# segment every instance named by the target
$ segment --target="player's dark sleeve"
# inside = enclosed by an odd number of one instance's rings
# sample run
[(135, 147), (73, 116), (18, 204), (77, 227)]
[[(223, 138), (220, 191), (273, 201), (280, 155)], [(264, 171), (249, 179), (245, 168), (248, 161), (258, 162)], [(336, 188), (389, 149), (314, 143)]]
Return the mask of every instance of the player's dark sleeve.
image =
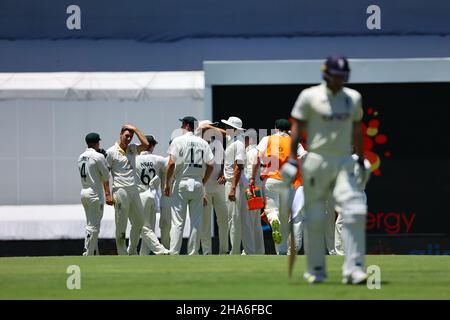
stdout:
[(107, 155), (106, 150), (102, 149), (100, 149), (96, 151), (102, 154), (103, 154), (103, 155), (106, 159)]

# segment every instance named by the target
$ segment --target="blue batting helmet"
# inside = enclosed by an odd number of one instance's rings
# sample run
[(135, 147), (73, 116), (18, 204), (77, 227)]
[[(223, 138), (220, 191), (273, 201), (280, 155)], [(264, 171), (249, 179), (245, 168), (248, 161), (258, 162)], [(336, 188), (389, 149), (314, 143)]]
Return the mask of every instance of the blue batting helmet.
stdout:
[(347, 81), (348, 81), (350, 70), (348, 60), (343, 56), (329, 56), (326, 61), (322, 66), (322, 68), (323, 74), (325, 79), (333, 75), (340, 75), (344, 77), (346, 82)]

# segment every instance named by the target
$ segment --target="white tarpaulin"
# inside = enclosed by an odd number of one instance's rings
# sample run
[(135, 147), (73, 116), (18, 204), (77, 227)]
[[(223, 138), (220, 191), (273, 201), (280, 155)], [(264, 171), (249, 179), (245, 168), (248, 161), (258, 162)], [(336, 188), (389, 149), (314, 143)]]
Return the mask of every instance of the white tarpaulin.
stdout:
[[(86, 220), (84, 210), (81, 204), (79, 205), (55, 205), (23, 206), (0, 206), (0, 240), (42, 240), (65, 239), (83, 239), (85, 235)], [(105, 205), (103, 218), (101, 224), (99, 238), (115, 239), (114, 207)], [(189, 237), (190, 227), (189, 216), (187, 216), (186, 226), (183, 233), (183, 237)], [(157, 212), (155, 232), (158, 237), (160, 237), (159, 220), (159, 214)], [(127, 233), (127, 237), (129, 236), (130, 224), (128, 224)]]
[[(205, 108), (203, 97), (204, 77), (202, 72), (192, 72), (117, 72), (83, 73), (72, 72), (62, 73), (0, 73), (0, 127), (8, 134), (9, 138), (0, 140), (0, 167), (5, 168), (2, 181), (7, 181), (0, 188), (0, 205), (67, 205), (80, 203), (79, 195), (81, 186), (79, 173), (77, 167), (77, 157), (87, 148), (84, 139), (88, 132), (98, 132), (101, 137), (101, 147), (107, 149), (117, 141), (121, 126), (127, 122), (136, 126), (145, 134), (153, 134), (158, 142), (154, 152), (165, 157), (173, 131), (180, 128), (179, 119), (189, 115), (202, 119), (210, 118), (211, 110)], [(136, 136), (132, 142), (139, 143)]]
[(145, 100), (163, 98), (186, 98), (203, 99), (204, 77), (202, 71), (192, 71), (190, 72), (102, 72), (84, 73), (72, 72), (50, 73), (0, 73), (0, 99), (27, 99), (96, 100)]

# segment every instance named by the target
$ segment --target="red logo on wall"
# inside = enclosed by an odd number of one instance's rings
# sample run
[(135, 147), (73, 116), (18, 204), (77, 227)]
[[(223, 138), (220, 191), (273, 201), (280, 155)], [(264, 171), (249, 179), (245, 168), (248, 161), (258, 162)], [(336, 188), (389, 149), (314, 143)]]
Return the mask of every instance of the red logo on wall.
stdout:
[(388, 140), (388, 136), (380, 131), (380, 125), (379, 112), (373, 108), (368, 108), (367, 110), (368, 120), (364, 123), (362, 125), (364, 152), (365, 157), (371, 164), (371, 170), (373, 175), (378, 176), (382, 175), (381, 166), (381, 160), (380, 153), (383, 157), (388, 158), (392, 156), (391, 151), (386, 150), (382, 151), (383, 147), (385, 149)]

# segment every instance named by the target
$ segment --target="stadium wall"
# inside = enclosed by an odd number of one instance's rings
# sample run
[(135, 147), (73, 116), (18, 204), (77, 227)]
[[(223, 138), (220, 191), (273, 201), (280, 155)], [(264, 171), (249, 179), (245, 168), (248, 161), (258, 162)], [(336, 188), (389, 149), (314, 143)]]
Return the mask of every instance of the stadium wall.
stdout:
[[(367, 236), (367, 254), (378, 255), (378, 254), (385, 255), (395, 254), (406, 255), (450, 255), (450, 238), (427, 236), (407, 237), (372, 235)], [(29, 256), (78, 256), (82, 254), (84, 243), (83, 239), (61, 240), (0, 240), (0, 257)], [(99, 250), (102, 255), (116, 255), (116, 249), (115, 240), (103, 238), (99, 240)], [(275, 255), (275, 247), (269, 231), (264, 233), (265, 250), (266, 254)], [(219, 251), (219, 242), (218, 237), (212, 237), (212, 252), (216, 255)], [(188, 239), (184, 238), (180, 254), (187, 254), (187, 243)], [(304, 254), (303, 247), (298, 254)]]
[(152, 42), (166, 42), (189, 38), (240, 37), (276, 37), (309, 36), (402, 35), (448, 35), (450, 31), (448, 21), (449, 3), (441, 0), (399, 0), (395, 1), (383, 0), (376, 1), (362, 0), (331, 1), (323, 0), (310, 1), (306, 0), (250, 0), (244, 1), (194, 0), (190, 1), (172, 0), (132, 0), (128, 1), (114, 0), (72, 0), (2, 0), (0, 4), (0, 39), (130, 39)]
[[(381, 252), (383, 244), (389, 247), (386, 252), (398, 253), (431, 251), (435, 249), (432, 239), (446, 242), (450, 237), (450, 202), (448, 198), (450, 191), (450, 171), (448, 167), (450, 156), (444, 137), (450, 110), (447, 106), (450, 99), (450, 59), (350, 59), (352, 70), (349, 86), (361, 92), (363, 98), (366, 156), (372, 161), (373, 173), (367, 189), (369, 212), (367, 222), (368, 239), (374, 239), (368, 247), (368, 252)], [(303, 61), (225, 61), (205, 62), (205, 105), (212, 106), (214, 120), (234, 115), (244, 120), (244, 128), (273, 129), (274, 120), (281, 117), (288, 117), (301, 90), (321, 81), (320, 66), (322, 60)], [(449, 250), (447, 245), (441, 245), (443, 251)]]
[[(205, 63), (205, 89), (194, 86), (195, 94), (187, 100), (163, 98), (146, 100), (117, 98), (117, 91), (114, 99), (91, 99), (101, 95), (102, 90), (69, 90), (59, 99), (49, 99), (47, 90), (42, 100), (42, 92), (25, 86), (22, 92), (2, 87), (1, 125), (14, 135), (0, 147), (2, 166), (13, 169), (6, 172), (13, 188), (2, 187), (2, 204), (7, 204), (5, 199), (13, 199), (11, 204), (26, 203), (78, 203), (79, 183), (75, 165), (76, 157), (84, 148), (82, 139), (86, 130), (99, 131), (103, 137), (103, 145), (108, 146), (114, 142), (117, 130), (124, 121), (130, 121), (143, 128), (150, 122), (159, 130), (151, 133), (161, 134), (160, 146), (168, 143), (168, 121), (173, 121), (172, 129), (179, 126), (177, 119), (186, 113), (186, 105), (194, 116), (217, 120), (234, 114), (243, 117), (245, 127), (270, 128), (275, 117), (266, 110), (276, 110), (276, 117), (288, 114), (296, 97), (302, 88), (320, 81), (319, 67), (322, 60), (308, 61), (254, 61)], [(449, 236), (449, 172), (446, 166), (449, 161), (448, 149), (442, 147), (442, 133), (449, 110), (445, 105), (449, 90), (449, 59), (351, 60), (353, 71), (350, 85), (363, 92), (366, 111), (370, 108), (380, 112), (379, 133), (387, 136), (388, 142), (376, 146), (381, 162), (381, 175), (374, 177), (368, 189), (370, 214), (369, 219), (370, 252), (390, 253), (414, 252), (428, 254), (448, 251), (447, 240)], [(59, 171), (55, 164), (65, 164), (65, 170)], [(421, 168), (433, 168), (437, 174), (430, 173)], [(25, 93), (27, 100), (14, 98)], [(390, 250), (382, 248), (386, 243), (390, 243)], [(443, 182), (435, 183), (437, 176)]]
[(8, 135), (8, 139), (0, 139), (0, 165), (5, 168), (4, 179), (9, 182), (0, 187), (0, 205), (79, 204), (80, 181), (77, 166), (77, 158), (86, 148), (84, 137), (89, 132), (98, 132), (102, 138), (101, 145), (105, 150), (113, 145), (117, 140), (122, 124), (133, 123), (146, 134), (154, 134), (158, 142), (154, 153), (165, 154), (173, 131), (181, 126), (178, 119), (188, 114), (201, 118), (209, 115), (203, 103), (203, 72), (174, 72), (172, 73), (116, 73), (88, 74), (84, 73), (0, 74), (0, 125)]

